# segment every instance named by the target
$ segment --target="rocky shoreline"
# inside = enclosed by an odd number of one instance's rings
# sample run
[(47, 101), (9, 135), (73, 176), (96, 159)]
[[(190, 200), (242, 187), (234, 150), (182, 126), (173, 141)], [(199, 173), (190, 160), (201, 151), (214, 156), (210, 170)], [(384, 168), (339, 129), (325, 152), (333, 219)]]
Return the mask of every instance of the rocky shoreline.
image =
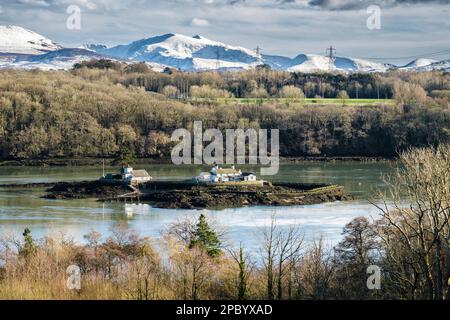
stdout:
[(167, 190), (148, 192), (140, 199), (153, 203), (157, 207), (174, 209), (223, 208), (251, 206), (285, 206), (304, 205), (338, 201), (350, 200), (352, 198), (344, 192), (344, 188), (340, 186), (322, 185), (302, 185), (298, 184), (294, 186), (280, 185), (266, 185), (262, 187), (208, 186), (195, 186), (186, 190)]
[(133, 192), (133, 190), (130, 186), (119, 184), (114, 185), (101, 183), (100, 181), (83, 181), (81, 182), (60, 182), (51, 187), (46, 190), (47, 194), (42, 198), (53, 199), (78, 199), (89, 198), (104, 199), (117, 197), (121, 195)]
[(48, 189), (45, 198), (52, 199), (68, 199), (95, 198), (101, 201), (132, 201), (147, 202), (156, 207), (175, 209), (222, 208), (265, 205), (265, 206), (286, 206), (316, 204), (328, 202), (349, 200), (353, 198), (345, 192), (342, 186), (318, 184), (282, 183), (266, 183), (262, 186), (240, 185), (200, 185), (191, 181), (173, 182), (153, 181), (141, 186), (138, 190), (125, 185), (117, 185), (105, 184), (99, 181), (71, 182), (58, 183)]
[(5, 185), (0, 185), (0, 188), (45, 188), (46, 194), (41, 198), (52, 199), (96, 199), (100, 201), (116, 201), (147, 202), (155, 207), (177, 209), (224, 208), (250, 206), (287, 206), (316, 204), (328, 202), (351, 200), (353, 196), (347, 194), (342, 186), (322, 184), (280, 183), (265, 182), (263, 186), (253, 185), (229, 185), (225, 184), (201, 185), (193, 181), (152, 181), (142, 185), (138, 189), (124, 184), (111, 184), (97, 180), (92, 181), (45, 183)]

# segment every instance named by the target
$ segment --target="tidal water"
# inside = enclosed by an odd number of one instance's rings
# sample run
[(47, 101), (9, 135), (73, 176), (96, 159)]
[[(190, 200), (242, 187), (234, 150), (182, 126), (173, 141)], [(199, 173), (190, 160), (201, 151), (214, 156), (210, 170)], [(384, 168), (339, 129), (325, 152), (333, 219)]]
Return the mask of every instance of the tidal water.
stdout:
[[(367, 201), (374, 196), (374, 190), (384, 187), (381, 176), (392, 174), (395, 164), (386, 162), (369, 163), (349, 162), (305, 162), (297, 164), (287, 164), (281, 165), (279, 174), (269, 179), (275, 181), (313, 183), (331, 183), (345, 186), (346, 190), (355, 196), (356, 200), (323, 204), (291, 207), (251, 207), (216, 210), (174, 210), (154, 208), (144, 203), (102, 203), (95, 200), (49, 200), (40, 198), (46, 190), (20, 187), (6, 188), (0, 186), (0, 238), (8, 236), (19, 238), (25, 227), (30, 227), (35, 238), (62, 234), (81, 243), (85, 234), (92, 230), (100, 232), (106, 240), (112, 228), (118, 222), (122, 222), (142, 235), (158, 239), (161, 235), (172, 223), (186, 218), (195, 219), (201, 212), (205, 213), (215, 226), (225, 232), (226, 242), (237, 247), (241, 242), (248, 250), (255, 251), (260, 247), (263, 229), (270, 225), (271, 217), (275, 214), (277, 226), (282, 229), (296, 224), (302, 231), (307, 242), (321, 237), (332, 246), (341, 239), (342, 228), (352, 219), (358, 216), (378, 217), (379, 211)], [(0, 167), (0, 185), (95, 179), (102, 175), (102, 167)], [(208, 168), (191, 166), (149, 165), (136, 166), (137, 169), (146, 169), (154, 178), (168, 180), (189, 178)], [(107, 168), (107, 172), (115, 172), (116, 168)], [(257, 168), (244, 168), (253, 170), (258, 174)]]

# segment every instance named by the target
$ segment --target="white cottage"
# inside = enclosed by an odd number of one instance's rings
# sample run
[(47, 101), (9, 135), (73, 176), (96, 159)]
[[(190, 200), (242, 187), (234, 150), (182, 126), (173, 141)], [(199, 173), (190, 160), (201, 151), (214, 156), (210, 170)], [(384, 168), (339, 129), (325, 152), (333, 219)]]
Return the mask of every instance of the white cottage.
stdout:
[(146, 170), (135, 170), (131, 167), (127, 166), (128, 167), (122, 167), (119, 174), (108, 174), (102, 178), (105, 182), (119, 183), (123, 183), (133, 185), (137, 185), (153, 180)]
[(236, 182), (240, 182), (245, 181), (249, 182), (253, 181), (257, 181), (256, 175), (252, 173), (244, 173), (240, 170), (238, 170), (233, 166), (230, 168), (222, 168), (218, 166), (214, 166), (209, 172), (202, 172), (199, 176), (195, 177), (198, 182), (211, 183)]

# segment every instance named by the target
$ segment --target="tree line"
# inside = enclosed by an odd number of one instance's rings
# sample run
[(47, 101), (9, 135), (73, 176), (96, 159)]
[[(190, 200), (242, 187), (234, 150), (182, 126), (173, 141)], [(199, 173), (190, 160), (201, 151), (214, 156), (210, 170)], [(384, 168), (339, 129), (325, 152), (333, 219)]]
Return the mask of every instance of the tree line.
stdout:
[(167, 67), (163, 72), (154, 72), (145, 63), (129, 64), (123, 64), (107, 60), (92, 60), (75, 65), (74, 70), (75, 74), (88, 74), (87, 69), (107, 70), (115, 74), (116, 81), (127, 86), (134, 86), (143, 87), (148, 91), (162, 93), (172, 97), (200, 97), (223, 98), (229, 97), (246, 98), (286, 97), (286, 92), (282, 92), (288, 88), (296, 88), (296, 92), (291, 92), (287, 97), (326, 98), (337, 98), (342, 91), (346, 92), (351, 99), (392, 99), (395, 94), (394, 87), (396, 82), (405, 82), (420, 85), (429, 95), (434, 91), (434, 96), (448, 96), (450, 88), (450, 76), (448, 72), (437, 71), (433, 72), (402, 72), (392, 71), (388, 73), (357, 73), (351, 74), (318, 72), (305, 74), (298, 72), (276, 71), (266, 67), (260, 67), (251, 70), (236, 72), (181, 72)]
[[(386, 75), (383, 79), (388, 82), (395, 78), (391, 89), (396, 100), (396, 105), (309, 105), (300, 101), (281, 101), (228, 105), (172, 99), (173, 93), (182, 88), (208, 96), (208, 86), (215, 89), (212, 95), (220, 95), (230, 91), (218, 85), (230, 77), (246, 77), (250, 74), (257, 74), (258, 70), (223, 74), (214, 73), (194, 74), (175, 73), (169, 74), (138, 70), (81, 67), (70, 72), (10, 71), (1, 71), (0, 84), (0, 159), (30, 159), (76, 157), (117, 157), (125, 153), (130, 153), (137, 157), (168, 158), (173, 144), (170, 138), (173, 131), (180, 128), (192, 129), (194, 120), (203, 120), (205, 128), (231, 128), (280, 129), (280, 152), (282, 156), (298, 157), (309, 156), (352, 156), (393, 157), (410, 147), (436, 146), (450, 140), (450, 110), (449, 99), (441, 88), (448, 88), (449, 76), (441, 73), (397, 75)], [(300, 94), (302, 90), (293, 85), (281, 86), (280, 96), (291, 97)], [(197, 87), (176, 86), (189, 77), (198, 80)], [(147, 83), (129, 83), (129, 78), (138, 79), (142, 76), (154, 79)], [(149, 91), (149, 82), (158, 85), (163, 92)], [(274, 82), (282, 78), (282, 73), (272, 77)], [(358, 77), (375, 77), (369, 74)], [(328, 77), (345, 77), (334, 75)], [(286, 73), (286, 77), (294, 76)]]

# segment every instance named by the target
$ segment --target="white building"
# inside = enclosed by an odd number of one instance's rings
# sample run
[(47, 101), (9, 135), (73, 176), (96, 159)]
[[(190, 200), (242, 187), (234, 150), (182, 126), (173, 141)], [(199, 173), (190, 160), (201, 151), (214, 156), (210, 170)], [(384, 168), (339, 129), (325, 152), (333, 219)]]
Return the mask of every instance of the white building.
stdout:
[(242, 176), (243, 174), (244, 181), (257, 181), (257, 178), (255, 174), (251, 173), (243, 173)]
[(248, 181), (257, 181), (256, 175), (252, 173), (244, 173), (240, 170), (238, 170), (233, 166), (230, 168), (222, 168), (218, 166), (214, 166), (210, 172), (202, 172), (199, 176), (195, 177), (198, 182), (211, 183), (233, 182)]
[(136, 185), (151, 181), (153, 177), (151, 177), (146, 170), (134, 170), (133, 168), (128, 166), (129, 167), (124, 167), (120, 170), (120, 174), (108, 174), (102, 178), (105, 181), (115, 183), (123, 183), (132, 185)]

